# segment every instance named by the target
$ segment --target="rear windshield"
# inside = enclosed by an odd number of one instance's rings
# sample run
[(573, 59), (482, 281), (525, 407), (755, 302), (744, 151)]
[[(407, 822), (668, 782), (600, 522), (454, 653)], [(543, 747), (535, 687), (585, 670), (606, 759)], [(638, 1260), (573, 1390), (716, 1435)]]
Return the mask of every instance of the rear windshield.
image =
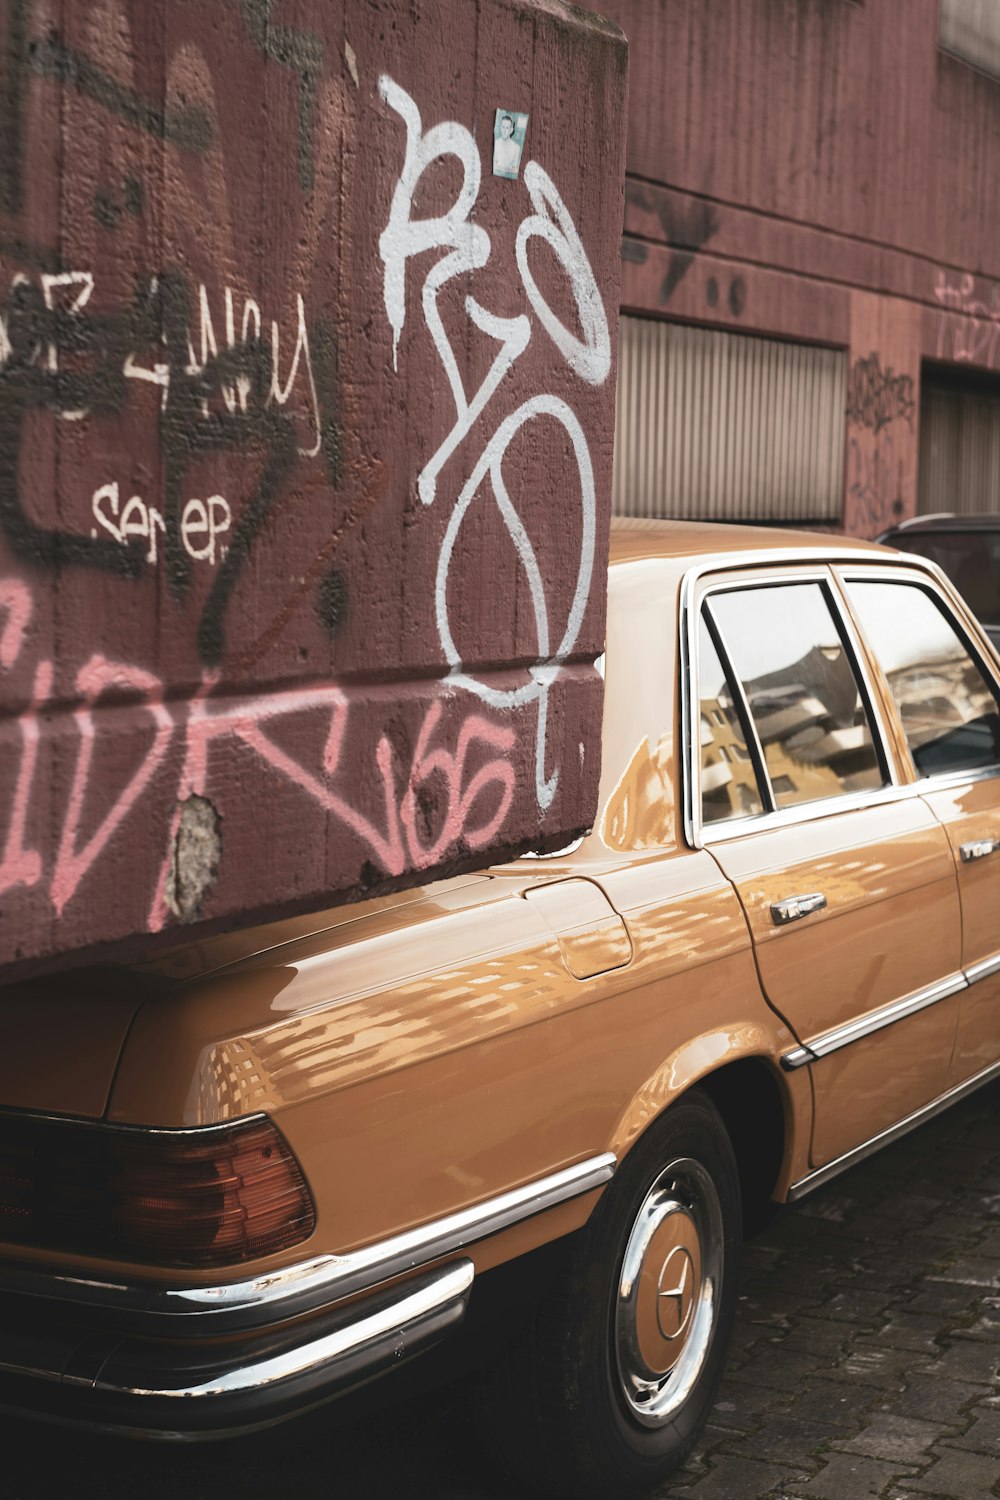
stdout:
[(963, 596), (978, 619), (987, 625), (1000, 626), (1000, 530), (989, 532), (955, 532), (939, 531), (910, 534), (904, 532), (893, 538), (892, 545), (930, 559), (941, 567)]

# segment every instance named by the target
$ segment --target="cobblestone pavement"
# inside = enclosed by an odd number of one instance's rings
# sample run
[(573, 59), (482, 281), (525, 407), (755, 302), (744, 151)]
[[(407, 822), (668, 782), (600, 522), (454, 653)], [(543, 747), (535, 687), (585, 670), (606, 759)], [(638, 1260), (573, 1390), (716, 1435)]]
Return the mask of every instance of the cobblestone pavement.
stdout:
[[(812, 1196), (748, 1247), (732, 1358), (710, 1426), (686, 1468), (658, 1492), (658, 1500), (826, 1500), (981, 1500), (1000, 1496), (1000, 1089), (995, 1085)], [(320, 1413), (284, 1429), (259, 1451), (231, 1444), (200, 1450), (151, 1449), (0, 1423), (0, 1498), (10, 1500), (232, 1500), (264, 1495), (274, 1500), (522, 1500), (523, 1490), (496, 1473), (473, 1436), (468, 1389), (454, 1386), (360, 1421), (352, 1429), (336, 1428)]]

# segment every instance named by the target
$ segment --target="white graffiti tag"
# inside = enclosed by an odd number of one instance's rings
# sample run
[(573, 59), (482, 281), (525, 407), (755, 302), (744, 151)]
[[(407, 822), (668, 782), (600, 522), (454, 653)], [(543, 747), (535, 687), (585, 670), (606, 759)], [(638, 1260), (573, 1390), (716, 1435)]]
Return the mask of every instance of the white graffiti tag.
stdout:
[[(550, 807), (558, 784), (558, 770), (546, 771), (546, 744), (549, 693), (577, 640), (589, 598), (596, 542), (596, 497), (589, 448), (579, 419), (563, 399), (542, 392), (526, 400), (492, 432), (459, 495), (445, 531), (436, 574), (435, 603), (439, 639), (453, 681), (496, 708), (511, 708), (537, 702), (536, 795), (541, 809)], [(465, 314), (476, 329), (500, 346), (481, 386), (469, 397), (438, 307), (439, 292), (450, 280), (483, 270), (493, 250), (488, 232), (470, 220), (481, 187), (481, 157), (472, 132), (456, 121), (441, 122), (425, 132), (416, 102), (389, 77), (381, 77), (380, 96), (401, 117), (406, 129), (405, 159), (378, 248), (384, 269), (384, 305), (393, 336), (394, 368), (398, 368), (399, 341), (407, 316), (407, 262), (425, 252), (447, 251), (428, 271), (421, 290), (424, 321), (448, 380), (455, 407), (455, 425), (419, 472), (418, 493), (425, 506), (434, 502), (443, 467), (475, 427), (504, 380), (529, 345), (534, 325), (527, 313), (512, 318), (493, 315), (470, 293), (465, 297)], [(527, 580), (536, 630), (537, 658), (523, 687), (503, 692), (465, 672), (448, 616), (448, 582), (459, 531), (487, 476), (496, 504)], [(529, 307), (574, 374), (591, 387), (603, 385), (611, 370), (611, 339), (603, 301), (576, 227), (554, 183), (538, 162), (528, 162), (522, 175), (532, 210), (520, 223), (514, 256)], [(578, 472), (582, 518), (580, 556), (569, 614), (561, 634), (552, 630), (542, 571), (531, 540), (502, 476), (503, 460), (514, 437), (528, 423), (545, 418), (559, 423), (569, 438)], [(536, 237), (546, 242), (566, 277), (579, 320), (579, 332), (566, 327), (547, 302), (528, 264), (528, 244)], [(463, 179), (451, 208), (435, 218), (413, 218), (413, 206), (420, 179), (430, 165), (446, 155), (459, 160)]]

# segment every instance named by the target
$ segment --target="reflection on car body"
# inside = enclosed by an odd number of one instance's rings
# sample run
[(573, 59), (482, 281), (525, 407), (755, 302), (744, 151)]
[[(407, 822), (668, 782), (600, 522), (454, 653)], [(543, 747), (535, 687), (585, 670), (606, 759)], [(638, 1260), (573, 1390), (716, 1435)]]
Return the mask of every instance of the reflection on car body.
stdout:
[(617, 1496), (649, 1487), (684, 1459), (708, 1413), (725, 1359), (744, 1223), (807, 1192), (1000, 1072), (1000, 692), (996, 660), (973, 617), (934, 566), (866, 544), (720, 526), (616, 525), (612, 541), (600, 812), (593, 833), (574, 849), (349, 907), (188, 945), (143, 966), (17, 986), (2, 997), (8, 1064), (0, 1125), (0, 1403), (11, 1409), (153, 1435), (215, 1433), (278, 1419), (349, 1389), (433, 1346), (448, 1360), (470, 1330), (484, 1373), (482, 1406), (507, 1461), (556, 1493)]

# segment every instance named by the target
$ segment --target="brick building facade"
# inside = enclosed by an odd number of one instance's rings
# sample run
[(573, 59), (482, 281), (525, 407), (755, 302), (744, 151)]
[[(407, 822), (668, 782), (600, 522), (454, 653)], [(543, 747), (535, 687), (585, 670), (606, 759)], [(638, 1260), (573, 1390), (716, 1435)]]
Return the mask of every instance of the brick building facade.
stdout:
[(1000, 7), (992, 0), (633, 0), (604, 0), (602, 7), (629, 35), (631, 68), (615, 495), (619, 512), (816, 523), (867, 536), (920, 510), (1000, 510), (1000, 241), (995, 186), (1000, 176)]

